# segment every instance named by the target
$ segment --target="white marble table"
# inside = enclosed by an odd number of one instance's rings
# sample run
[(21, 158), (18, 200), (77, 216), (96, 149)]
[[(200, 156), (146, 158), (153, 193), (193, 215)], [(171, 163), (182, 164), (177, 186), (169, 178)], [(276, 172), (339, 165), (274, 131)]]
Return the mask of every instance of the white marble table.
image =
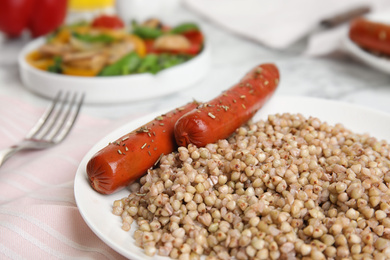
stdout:
[[(174, 15), (166, 15), (162, 20), (167, 23), (174, 24), (181, 21), (194, 21), (200, 24), (206, 35), (208, 43), (211, 48), (211, 69), (207, 76), (199, 83), (177, 93), (162, 97), (157, 99), (147, 100), (118, 105), (87, 106), (83, 108), (82, 112), (97, 117), (116, 119), (124, 116), (129, 117), (179, 106), (193, 99), (201, 101), (206, 101), (216, 96), (236, 82), (250, 69), (257, 64), (268, 62), (276, 63), (281, 72), (281, 82), (275, 95), (293, 95), (317, 97), (343, 101), (369, 107), (390, 113), (390, 76), (370, 68), (341, 53), (319, 58), (307, 57), (300, 54), (305, 44), (304, 40), (287, 50), (283, 51), (277, 51), (266, 48), (257, 43), (241, 38), (182, 8)], [(29, 103), (39, 106), (46, 106), (48, 101), (26, 90), (21, 83), (16, 62), (16, 54), (27, 40), (5, 41), (0, 48), (0, 95), (18, 98)]]

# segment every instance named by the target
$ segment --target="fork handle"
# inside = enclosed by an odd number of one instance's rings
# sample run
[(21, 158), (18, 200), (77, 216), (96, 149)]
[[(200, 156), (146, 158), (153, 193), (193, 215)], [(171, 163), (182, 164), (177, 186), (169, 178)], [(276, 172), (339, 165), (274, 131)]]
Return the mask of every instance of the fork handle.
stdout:
[(0, 151), (0, 168), (4, 163), (7, 159), (8, 159), (13, 155), (22, 149), (18, 146), (11, 146), (11, 147), (1, 150)]

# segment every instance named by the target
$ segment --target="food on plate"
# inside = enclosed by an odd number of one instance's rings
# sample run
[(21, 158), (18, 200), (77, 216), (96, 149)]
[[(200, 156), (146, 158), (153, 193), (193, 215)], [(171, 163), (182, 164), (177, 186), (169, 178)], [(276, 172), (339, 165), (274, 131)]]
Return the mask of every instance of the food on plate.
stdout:
[(134, 22), (130, 28), (126, 27), (121, 19), (116, 16), (101, 15), (89, 23), (85, 22), (62, 26), (49, 36), (44, 44), (27, 55), (26, 59), (29, 64), (38, 69), (55, 73), (74, 76), (116, 76), (150, 72), (155, 74), (162, 70), (188, 61), (200, 53), (203, 49), (204, 37), (197, 25), (192, 23), (184, 23), (172, 28), (164, 25), (156, 19), (152, 19), (140, 24)]
[(125, 27), (125, 25), (121, 19), (117, 16), (109, 15), (101, 15), (93, 20), (91, 26), (97, 28), (116, 29), (120, 29)]
[(351, 22), (349, 32), (349, 36), (351, 40), (364, 49), (374, 53), (379, 54), (390, 55), (390, 25), (382, 23), (371, 21), (367, 19), (363, 18), (357, 18)]
[(86, 169), (89, 181), (93, 189), (103, 194), (110, 194), (118, 190), (123, 188), (140, 177), (147, 172), (147, 170), (157, 163), (161, 155), (170, 153), (176, 149), (176, 144), (174, 140), (173, 128), (177, 119), (189, 111), (197, 107), (198, 103), (194, 101), (180, 108), (175, 109), (163, 115), (159, 116), (152, 121), (110, 143), (105, 147), (96, 153), (89, 161)]
[(52, 31), (62, 24), (65, 18), (67, 7), (67, 0), (0, 0), (0, 31), (2, 31), (10, 37), (18, 37), (25, 30), (29, 30), (34, 38), (36, 37), (44, 35)]
[(241, 79), (241, 81), (222, 94), (209, 102), (202, 105), (179, 119), (175, 125), (175, 135), (176, 141), (179, 146), (186, 146), (191, 143), (198, 147), (202, 147), (219, 139), (224, 139), (231, 135), (237, 128), (249, 120), (265, 103), (273, 94), (277, 87), (279, 82), (279, 72), (277, 68), (274, 64), (263, 64), (254, 68)]
[(122, 230), (129, 231), (133, 222), (138, 224), (134, 233), (135, 244), (143, 248), (146, 255), (160, 255), (178, 259), (199, 259), (203, 254), (207, 260), (222, 259), (390, 259), (390, 145), (385, 141), (380, 141), (366, 134), (355, 133), (338, 124), (331, 125), (314, 117), (305, 117), (300, 114), (285, 114), (268, 115), (268, 120), (251, 121), (236, 130), (233, 135), (200, 148), (191, 144), (161, 158), (159, 166), (151, 170), (137, 182), (130, 185), (130, 196), (114, 201), (112, 212), (122, 218)]
[[(97, 191), (104, 194), (109, 194), (123, 188), (143, 175), (151, 167), (155, 165), (160, 155), (173, 152), (177, 144), (181, 146), (184, 144), (177, 142), (177, 126), (174, 128), (176, 122), (194, 113), (201, 115), (200, 123), (204, 116), (200, 110), (212, 107), (212, 112), (220, 118), (216, 119), (211, 113), (206, 111), (206, 116), (216, 120), (216, 126), (213, 121), (207, 128), (199, 129), (199, 125), (191, 125), (180, 127), (180, 135), (184, 135), (183, 130), (190, 131), (192, 126), (196, 130), (190, 133), (193, 135), (208, 136), (206, 140), (211, 143), (228, 136), (238, 127), (248, 121), (273, 93), (279, 80), (278, 70), (274, 64), (264, 64), (257, 66), (244, 76), (240, 82), (228, 90), (214, 101), (202, 105), (195, 102), (190, 103), (183, 108), (177, 109), (167, 114), (157, 118), (153, 121), (111, 143), (92, 157), (87, 166), (87, 174), (92, 187)], [(227, 129), (222, 129), (217, 125), (221, 125)]]

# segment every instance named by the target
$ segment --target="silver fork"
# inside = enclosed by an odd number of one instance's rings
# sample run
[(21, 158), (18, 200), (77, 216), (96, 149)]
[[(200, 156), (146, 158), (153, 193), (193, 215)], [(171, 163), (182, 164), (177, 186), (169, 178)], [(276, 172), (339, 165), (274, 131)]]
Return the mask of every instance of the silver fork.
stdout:
[(70, 92), (63, 93), (59, 91), (52, 103), (20, 143), (0, 151), (0, 166), (4, 164), (4, 162), (17, 152), (24, 150), (37, 150), (49, 148), (59, 143), (65, 139), (74, 125), (79, 113), (84, 100), (84, 94), (73, 93), (72, 98)]

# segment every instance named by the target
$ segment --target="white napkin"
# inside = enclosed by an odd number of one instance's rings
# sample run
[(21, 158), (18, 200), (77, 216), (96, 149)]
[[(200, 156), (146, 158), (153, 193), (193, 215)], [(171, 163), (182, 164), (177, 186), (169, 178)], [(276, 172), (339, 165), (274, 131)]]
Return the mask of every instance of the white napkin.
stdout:
[[(276, 49), (284, 49), (306, 36), (317, 29), (321, 20), (349, 10), (355, 7), (366, 6), (370, 6), (374, 11), (389, 5), (389, 1), (379, 0), (284, 0), (184, 0), (185, 5), (190, 9), (200, 14), (204, 17), (237, 34), (256, 41), (269, 47)], [(314, 40), (307, 53), (314, 55), (327, 53), (338, 47), (338, 43), (342, 30), (336, 28), (336, 32), (326, 32), (318, 40)], [(315, 33), (309, 37), (321, 36), (322, 33)]]

